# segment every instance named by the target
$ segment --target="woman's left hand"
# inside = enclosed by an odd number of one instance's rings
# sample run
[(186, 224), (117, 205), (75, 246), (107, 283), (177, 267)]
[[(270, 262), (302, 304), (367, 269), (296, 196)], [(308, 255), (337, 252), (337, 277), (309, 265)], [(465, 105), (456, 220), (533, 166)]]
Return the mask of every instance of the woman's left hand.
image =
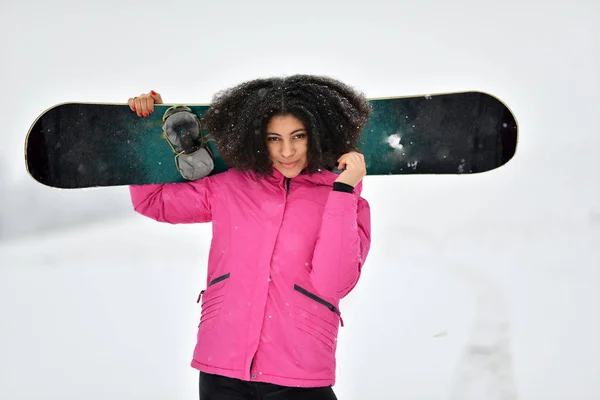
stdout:
[(360, 153), (353, 151), (341, 156), (338, 160), (338, 169), (345, 169), (336, 180), (336, 182), (341, 182), (355, 187), (363, 178), (367, 174), (366, 165), (364, 160), (364, 156)]

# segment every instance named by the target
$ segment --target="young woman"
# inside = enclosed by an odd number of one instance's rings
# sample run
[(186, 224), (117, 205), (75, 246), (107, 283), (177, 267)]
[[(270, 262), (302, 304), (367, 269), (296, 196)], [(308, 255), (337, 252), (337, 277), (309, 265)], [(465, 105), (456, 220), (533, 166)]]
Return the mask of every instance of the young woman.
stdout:
[[(200, 294), (201, 313), (191, 366), (200, 371), (200, 399), (336, 399), (334, 392), (338, 327), (343, 325), (338, 303), (356, 286), (370, 247), (370, 211), (368, 202), (361, 197), (362, 179), (367, 174), (364, 159), (355, 147), (372, 111), (367, 99), (349, 86), (328, 77), (297, 75), (292, 77), (252, 80), (216, 94), (202, 121), (202, 128), (209, 132), (230, 170), (193, 181), (181, 183), (131, 186), (130, 191), (135, 211), (161, 222), (174, 223), (192, 223), (211, 222), (213, 234), (210, 250), (206, 285)], [(162, 104), (161, 95), (152, 91), (129, 99), (129, 107), (142, 117), (154, 112), (154, 104)]]

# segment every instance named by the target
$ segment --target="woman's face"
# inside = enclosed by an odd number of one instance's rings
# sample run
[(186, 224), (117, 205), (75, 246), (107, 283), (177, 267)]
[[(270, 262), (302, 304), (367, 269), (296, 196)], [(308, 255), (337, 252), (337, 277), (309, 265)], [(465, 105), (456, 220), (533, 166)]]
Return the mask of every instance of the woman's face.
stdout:
[(308, 139), (306, 129), (301, 121), (291, 115), (277, 115), (272, 117), (267, 126), (266, 133), (266, 143), (270, 159), (273, 163), (274, 168), (280, 171), (285, 177), (292, 178), (296, 176), (303, 170), (307, 163)]

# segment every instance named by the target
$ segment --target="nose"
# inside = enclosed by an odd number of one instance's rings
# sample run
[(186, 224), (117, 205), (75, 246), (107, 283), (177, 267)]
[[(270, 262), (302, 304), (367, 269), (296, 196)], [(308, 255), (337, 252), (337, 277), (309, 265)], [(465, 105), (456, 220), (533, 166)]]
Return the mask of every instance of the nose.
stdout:
[(295, 149), (293, 144), (290, 142), (284, 141), (282, 147), (282, 149), (281, 153), (283, 157), (287, 158), (291, 157), (295, 153)]

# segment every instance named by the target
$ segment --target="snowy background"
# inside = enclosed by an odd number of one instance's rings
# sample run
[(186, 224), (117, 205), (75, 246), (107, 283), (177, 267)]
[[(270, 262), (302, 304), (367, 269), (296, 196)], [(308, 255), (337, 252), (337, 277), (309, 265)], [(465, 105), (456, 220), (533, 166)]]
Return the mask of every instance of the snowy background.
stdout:
[[(23, 154), (25, 135), (36, 116), (55, 103), (70, 101), (125, 102), (128, 97), (154, 89), (168, 102), (206, 103), (217, 90), (257, 77), (298, 73), (326, 74), (343, 80), (376, 97), (472, 90), (491, 92), (507, 103), (517, 116), (521, 135), (516, 157), (502, 169), (474, 176), (366, 177), (364, 194), (373, 209), (373, 246), (360, 284), (342, 304), (345, 325), (339, 338), (337, 395), (342, 400), (363, 399), (600, 399), (600, 132), (599, 128), (600, 2), (593, 0), (562, 2), (522, 1), (311, 1), (153, 1), (51, 2), (0, 0), (0, 114), (2, 118), (0, 168), (0, 399), (146, 399), (197, 399), (197, 372), (189, 367), (199, 312), (195, 299), (204, 282), (211, 225), (170, 226), (145, 219), (132, 211), (126, 187), (61, 192), (36, 184), (25, 172)], [(193, 251), (173, 252), (186, 246)]]

